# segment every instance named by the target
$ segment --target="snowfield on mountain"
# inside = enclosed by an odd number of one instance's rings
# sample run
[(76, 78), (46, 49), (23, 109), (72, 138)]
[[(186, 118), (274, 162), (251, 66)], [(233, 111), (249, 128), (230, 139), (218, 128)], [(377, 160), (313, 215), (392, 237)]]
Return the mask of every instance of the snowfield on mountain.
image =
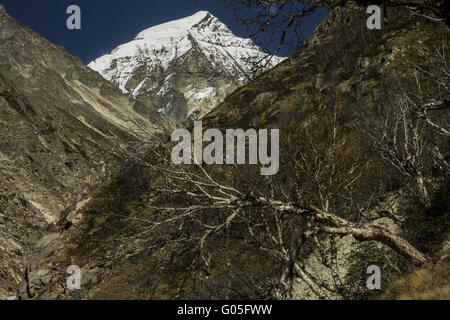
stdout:
[(207, 11), (201, 11), (189, 17), (155, 26), (139, 33), (134, 40), (118, 47), (109, 54), (103, 56), (90, 63), (88, 66), (119, 87), (122, 91), (135, 97), (147, 97), (155, 100), (159, 111), (183, 119), (191, 115), (195, 118), (202, 116), (217, 106), (227, 94), (255, 77), (255, 71), (262, 72), (280, 63), (284, 58), (268, 55), (251, 40), (236, 37), (227, 26)]

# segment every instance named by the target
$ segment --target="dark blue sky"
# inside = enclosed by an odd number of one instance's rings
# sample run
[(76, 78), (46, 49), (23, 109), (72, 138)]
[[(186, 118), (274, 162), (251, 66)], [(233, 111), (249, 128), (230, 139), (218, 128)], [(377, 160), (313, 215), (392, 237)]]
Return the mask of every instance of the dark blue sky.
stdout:
[[(130, 41), (141, 31), (152, 26), (191, 15), (200, 10), (208, 10), (231, 28), (234, 33), (240, 36), (246, 37), (245, 31), (241, 25), (236, 22), (236, 13), (228, 4), (218, 0), (67, 0), (0, 0), (10, 15), (52, 42), (64, 47), (71, 53), (78, 56), (86, 63), (110, 51), (119, 45)], [(71, 31), (66, 28), (66, 21), (68, 17), (66, 13), (67, 7), (73, 4), (80, 6), (82, 15), (82, 29)], [(302, 32), (306, 37), (310, 37), (314, 29), (326, 15), (327, 11), (323, 11), (307, 21)]]

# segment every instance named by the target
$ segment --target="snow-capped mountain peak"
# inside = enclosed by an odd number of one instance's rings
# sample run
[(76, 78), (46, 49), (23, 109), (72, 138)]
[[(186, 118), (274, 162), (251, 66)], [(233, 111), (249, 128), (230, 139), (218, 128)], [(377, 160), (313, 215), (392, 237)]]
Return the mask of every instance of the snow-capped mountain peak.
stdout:
[[(181, 118), (194, 114), (198, 117), (209, 111), (219, 104), (228, 93), (238, 86), (243, 84), (254, 76), (255, 64), (260, 63), (269, 57), (249, 39), (245, 39), (235, 36), (229, 28), (208, 11), (200, 11), (192, 16), (154, 26), (141, 32), (130, 42), (117, 47), (109, 54), (101, 57), (92, 62), (88, 66), (97, 71), (108, 80), (118, 85), (121, 90), (136, 97), (141, 96), (153, 99), (158, 109), (167, 114), (171, 114)], [(270, 60), (269, 67), (274, 66), (283, 60), (279, 57), (274, 57)]]
[(181, 37), (185, 36), (187, 32), (190, 28), (209, 16), (213, 16), (207, 11), (200, 11), (195, 14), (191, 16), (177, 20), (165, 23), (152, 27), (141, 32), (135, 37), (135, 40), (147, 39), (164, 38), (165, 36), (172, 37)]

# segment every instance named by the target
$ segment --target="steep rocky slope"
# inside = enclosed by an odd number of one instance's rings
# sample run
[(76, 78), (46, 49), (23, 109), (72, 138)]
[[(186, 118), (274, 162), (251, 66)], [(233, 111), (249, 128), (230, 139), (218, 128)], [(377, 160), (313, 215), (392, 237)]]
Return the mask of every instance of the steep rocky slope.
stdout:
[(148, 136), (146, 132), (154, 131), (152, 123), (133, 110), (135, 102), (130, 100), (97, 73), (88, 68), (77, 58), (69, 54), (63, 49), (45, 40), (7, 15), (4, 8), (0, 5), (0, 298), (15, 298), (15, 288), (25, 273), (25, 258), (27, 250), (45, 231), (48, 225), (58, 220), (62, 212), (71, 206), (89, 197), (89, 192), (98, 184), (106, 179), (123, 160), (127, 144), (141, 141)]
[[(211, 126), (235, 127), (261, 124), (265, 125), (280, 124), (279, 116), (292, 107), (294, 113), (308, 113), (321, 105), (332, 104), (347, 105), (351, 102), (365, 108), (380, 101), (384, 89), (382, 80), (397, 68), (408, 64), (401, 59), (425, 57), (413, 57), (414, 49), (423, 45), (427, 32), (432, 33), (434, 26), (426, 19), (406, 19), (408, 12), (406, 8), (387, 7), (384, 17), (385, 21), (381, 31), (368, 32), (365, 26), (367, 15), (361, 14), (362, 7), (357, 6), (354, 1), (349, 1), (346, 6), (338, 6), (334, 13), (319, 25), (313, 37), (305, 41), (303, 50), (290, 59), (264, 74), (247, 86), (240, 88), (227, 98), (221, 106), (206, 116), (203, 120)], [(351, 16), (352, 8), (360, 8), (359, 16)], [(421, 38), (415, 46), (412, 42), (415, 32)], [(307, 77), (310, 81), (301, 81)], [(445, 41), (446, 32), (442, 35)], [(238, 106), (240, 112), (236, 112)]]
[(192, 16), (153, 27), (139, 33), (134, 40), (117, 48), (110, 54), (101, 57), (87, 65), (97, 71), (108, 80), (114, 83), (124, 92), (136, 97), (148, 97), (159, 111), (175, 117), (180, 120), (184, 120), (189, 116), (199, 118), (222, 102), (224, 98), (239, 86), (247, 82), (255, 76), (255, 70), (272, 67), (280, 62), (282, 58), (268, 56), (249, 39), (243, 39), (236, 36), (221, 22), (209, 12), (201, 11)]

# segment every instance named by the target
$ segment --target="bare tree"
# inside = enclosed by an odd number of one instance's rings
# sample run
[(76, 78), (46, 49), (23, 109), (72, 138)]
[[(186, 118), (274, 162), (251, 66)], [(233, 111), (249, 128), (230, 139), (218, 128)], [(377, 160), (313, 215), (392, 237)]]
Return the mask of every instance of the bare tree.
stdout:
[[(308, 155), (299, 152), (295, 157), (297, 169), (308, 175), (308, 179), (317, 184), (317, 188), (307, 191), (296, 189), (297, 196), (286, 194), (287, 190), (268, 178), (258, 178), (256, 168), (185, 166), (176, 166), (169, 163), (170, 155), (170, 147), (166, 143), (151, 149), (158, 162), (142, 161), (141, 163), (154, 170), (161, 177), (153, 188), (156, 193), (179, 201), (166, 200), (173, 205), (162, 204), (157, 196), (146, 205), (156, 213), (152, 218), (139, 218), (142, 230), (132, 238), (141, 238), (157, 229), (165, 228), (169, 224), (183, 228), (189, 223), (195, 225), (199, 233), (189, 241), (193, 241), (201, 261), (207, 269), (211, 266), (211, 240), (215, 237), (223, 237), (226, 231), (245, 224), (249, 237), (254, 239), (257, 249), (274, 257), (283, 267), (275, 282), (276, 284), (269, 296), (280, 299), (291, 297), (294, 281), (297, 277), (307, 285), (317, 297), (324, 299), (330, 298), (331, 294), (340, 294), (342, 281), (331, 266), (334, 283), (326, 283), (308, 272), (304, 259), (311, 253), (306, 251), (309, 243), (317, 246), (324, 241), (332, 241), (331, 250), (335, 250), (335, 238), (349, 235), (360, 241), (376, 241), (389, 247), (410, 259), (417, 264), (423, 264), (427, 258), (403, 238), (384, 229), (347, 218), (350, 212), (356, 210), (364, 211), (363, 206), (353, 206), (351, 186), (358, 181), (364, 168), (356, 155), (354, 159), (343, 163), (343, 156), (338, 154), (344, 142), (339, 135), (336, 124), (330, 128), (331, 138), (327, 144), (320, 146), (310, 137), (308, 142), (311, 146), (312, 154)], [(249, 189), (243, 181), (256, 181)], [(331, 116), (336, 122), (336, 111)], [(342, 210), (337, 215), (331, 210)]]
[(425, 182), (433, 167), (437, 167), (444, 172), (450, 168), (446, 151), (450, 130), (448, 122), (448, 118), (450, 91), (448, 85), (450, 78), (450, 70), (447, 57), (448, 53), (447, 41), (445, 37), (430, 47), (422, 46), (415, 46), (414, 51), (417, 56), (414, 62), (408, 62), (404, 69), (411, 79), (393, 80), (386, 80), (387, 86), (386, 91), (389, 96), (387, 102), (368, 112), (365, 123), (370, 123), (370, 127), (357, 125), (370, 139), (382, 158), (393, 166), (404, 176), (413, 179), (424, 205), (430, 205), (430, 195)]
[(285, 49), (290, 53), (297, 51), (306, 37), (303, 33), (303, 26), (314, 13), (323, 6), (319, 1), (275, 0), (221, 0), (230, 3), (238, 14), (237, 20), (245, 27), (248, 35), (253, 40), (268, 53), (272, 55), (268, 58), (264, 57), (262, 60), (255, 63), (255, 67), (261, 67), (261, 64), (269, 65), (273, 56), (278, 55)]

